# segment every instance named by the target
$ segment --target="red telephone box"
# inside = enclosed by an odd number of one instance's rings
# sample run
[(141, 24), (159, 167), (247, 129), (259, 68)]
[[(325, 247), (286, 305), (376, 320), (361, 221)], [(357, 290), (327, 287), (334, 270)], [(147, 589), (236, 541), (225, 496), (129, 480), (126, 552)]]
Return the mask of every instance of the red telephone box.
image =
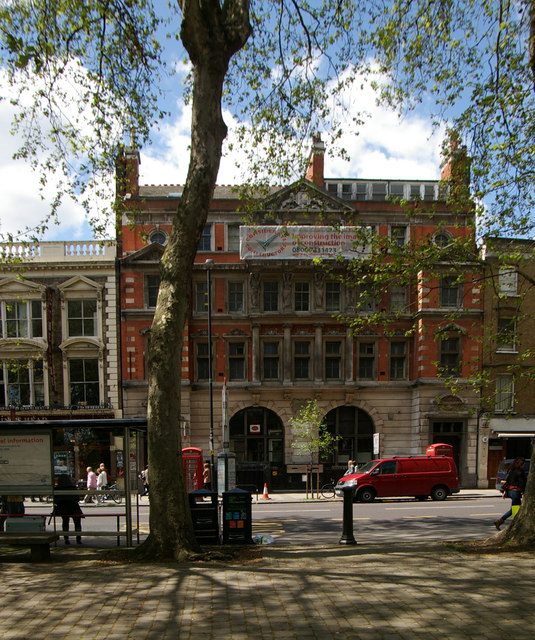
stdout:
[(182, 449), (183, 464), (186, 481), (186, 489), (188, 493), (198, 490), (203, 488), (203, 466), (202, 449), (195, 447), (187, 447)]
[(442, 456), (453, 457), (453, 446), (448, 444), (442, 443), (437, 443), (429, 445), (426, 449), (426, 455), (433, 457), (438, 456)]

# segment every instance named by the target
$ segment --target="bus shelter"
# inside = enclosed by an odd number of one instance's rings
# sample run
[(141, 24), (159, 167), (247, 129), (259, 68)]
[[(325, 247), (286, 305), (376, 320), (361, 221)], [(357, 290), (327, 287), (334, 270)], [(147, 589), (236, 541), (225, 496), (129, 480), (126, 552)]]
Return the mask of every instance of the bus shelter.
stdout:
[[(0, 495), (5, 497), (18, 495), (40, 500), (53, 501), (58, 477), (67, 475), (71, 481), (73, 489), (68, 492), (82, 497), (88, 493), (85, 487), (87, 466), (95, 468), (103, 461), (116, 485), (117, 495), (124, 497), (125, 534), (127, 546), (133, 546), (133, 494), (138, 494), (138, 473), (144, 466), (144, 457), (147, 420), (141, 419), (98, 419), (7, 421), (0, 422)], [(139, 507), (138, 499), (135, 506)], [(139, 508), (137, 519), (139, 523)]]

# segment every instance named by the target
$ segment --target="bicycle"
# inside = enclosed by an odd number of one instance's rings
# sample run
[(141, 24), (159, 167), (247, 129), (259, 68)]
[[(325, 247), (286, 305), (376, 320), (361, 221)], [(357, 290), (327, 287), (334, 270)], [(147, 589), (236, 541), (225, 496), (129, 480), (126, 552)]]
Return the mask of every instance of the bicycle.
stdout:
[(101, 494), (96, 494), (95, 496), (97, 503), (101, 503), (107, 500), (113, 500), (117, 504), (121, 504), (123, 499), (122, 493), (117, 489), (117, 483), (113, 483), (104, 489)]
[(338, 480), (331, 480), (326, 483), (320, 488), (320, 492), (323, 498), (327, 499), (331, 499), (335, 497), (335, 488)]

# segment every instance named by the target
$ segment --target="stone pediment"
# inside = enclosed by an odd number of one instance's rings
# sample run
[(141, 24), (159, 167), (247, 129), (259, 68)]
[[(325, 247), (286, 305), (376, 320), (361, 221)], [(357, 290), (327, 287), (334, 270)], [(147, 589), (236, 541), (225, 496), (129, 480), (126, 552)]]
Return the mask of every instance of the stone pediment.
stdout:
[(42, 285), (23, 278), (15, 277), (9, 277), (0, 280), (0, 294), (4, 299), (8, 296), (23, 298), (24, 296), (33, 294), (32, 298), (37, 294), (41, 295), (45, 291), (45, 287)]
[(278, 214), (290, 213), (293, 219), (300, 214), (309, 219), (327, 214), (336, 216), (343, 219), (349, 215), (354, 215), (355, 209), (345, 201), (323, 190), (307, 180), (303, 180), (283, 188), (263, 201), (256, 215), (266, 217), (266, 222), (272, 225)]
[(121, 263), (124, 265), (129, 265), (136, 263), (151, 263), (155, 264), (159, 263), (164, 252), (165, 248), (159, 243), (153, 242), (121, 259)]
[(103, 288), (102, 284), (98, 283), (91, 279), (84, 276), (75, 276), (60, 284), (58, 288), (63, 294), (67, 292), (74, 294), (84, 292), (100, 292)]

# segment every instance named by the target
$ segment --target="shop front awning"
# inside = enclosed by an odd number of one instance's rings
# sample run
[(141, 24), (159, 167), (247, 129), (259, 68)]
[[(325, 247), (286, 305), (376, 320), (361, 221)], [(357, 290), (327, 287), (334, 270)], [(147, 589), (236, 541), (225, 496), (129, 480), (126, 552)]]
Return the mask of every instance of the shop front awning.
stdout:
[(523, 437), (530, 438), (535, 438), (535, 416), (523, 416), (521, 417), (494, 417), (490, 419), (489, 424), (493, 437), (504, 438), (518, 438)]

